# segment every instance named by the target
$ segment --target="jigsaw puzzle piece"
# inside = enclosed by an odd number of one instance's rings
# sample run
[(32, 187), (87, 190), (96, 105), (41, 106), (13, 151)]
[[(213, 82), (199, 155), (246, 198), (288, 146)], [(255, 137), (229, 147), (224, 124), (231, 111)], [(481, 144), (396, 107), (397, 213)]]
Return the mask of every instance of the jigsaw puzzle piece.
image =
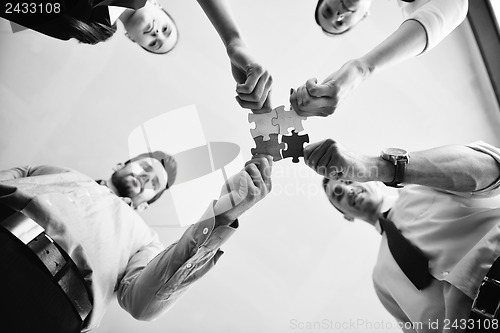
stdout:
[(304, 148), (303, 146), (305, 142), (309, 143), (309, 135), (298, 135), (296, 131), (292, 131), (292, 136), (283, 136), (281, 141), (287, 144), (287, 149), (283, 150), (282, 154), (283, 158), (287, 158), (292, 157), (292, 163), (299, 163), (299, 157), (304, 157)]
[(269, 134), (270, 139), (266, 141), (263, 140), (263, 136), (259, 136), (253, 139), (256, 144), (256, 148), (252, 148), (251, 151), (252, 155), (261, 154), (265, 154), (273, 156), (273, 161), (278, 161), (282, 159), (281, 152), (282, 149), (285, 149), (285, 144), (279, 142), (278, 138), (278, 134)]
[(255, 123), (255, 128), (250, 130), (251, 134), (254, 139), (260, 136), (263, 136), (263, 140), (266, 141), (270, 140), (270, 134), (279, 134), (279, 125), (274, 125), (272, 119), (276, 118), (277, 116), (276, 110), (272, 110), (271, 112), (260, 114), (254, 114), (252, 113), (248, 114), (248, 120), (250, 123), (253, 122)]
[(274, 109), (277, 114), (277, 118), (274, 120), (273, 125), (279, 125), (279, 134), (285, 135), (289, 134), (289, 128), (294, 129), (297, 133), (303, 131), (304, 129), (302, 125), (302, 121), (306, 120), (306, 117), (299, 116), (293, 108), (290, 109), (290, 111), (286, 111), (283, 105)]

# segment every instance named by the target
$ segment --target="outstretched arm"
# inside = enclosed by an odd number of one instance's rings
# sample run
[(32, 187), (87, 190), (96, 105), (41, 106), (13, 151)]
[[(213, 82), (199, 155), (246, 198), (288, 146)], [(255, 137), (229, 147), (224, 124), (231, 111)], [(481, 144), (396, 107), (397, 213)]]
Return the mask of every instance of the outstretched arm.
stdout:
[(468, 6), (468, 0), (432, 0), (411, 14), (410, 18), (402, 23), (400, 27), (386, 39), (372, 50), (358, 59), (350, 60), (337, 71), (328, 76), (322, 83), (318, 84), (315, 78), (310, 79), (291, 94), (290, 101), (295, 110), (302, 116), (327, 116), (333, 114), (336, 109), (352, 91), (373, 74), (382, 69), (410, 59), (430, 49), (436, 45), (457, 27), (465, 18)]
[[(449, 191), (462, 192), (472, 192), (496, 190), (500, 190), (500, 148), (494, 147), (485, 143), (479, 142), (465, 146), (461, 145), (451, 145), (410, 153), (410, 161), (406, 168), (403, 184), (415, 184), (427, 186)], [(308, 145), (304, 150), (305, 162), (318, 173), (329, 178), (344, 178), (362, 182), (371, 181), (391, 182), (394, 178), (394, 165), (377, 156), (368, 156), (354, 153), (330, 138), (321, 142)]]
[(233, 18), (228, 5), (225, 0), (197, 0), (219, 35), (226, 48), (226, 51), (231, 62), (231, 68), (233, 76), (236, 82), (237, 101), (242, 107), (258, 111), (264, 108), (263, 112), (270, 108), (270, 100), (269, 100), (272, 82), (272, 78), (268, 71), (256, 61), (250, 53)]
[[(234, 232), (238, 225), (237, 218), (264, 198), (271, 189), (271, 177), (272, 161), (268, 158), (254, 158), (246, 164), (243, 170), (229, 179), (223, 186), (219, 200), (211, 205), (200, 222), (190, 226), (178, 241), (162, 252), (159, 248), (157, 238), (130, 258), (126, 271), (119, 284), (118, 291), (118, 303), (138, 320), (152, 320), (168, 310), (189, 287), (212, 268), (222, 254), (220, 247)], [(155, 253), (159, 253), (154, 259), (150, 260)]]
[(16, 167), (6, 170), (0, 172), (0, 181), (4, 181), (27, 177), (38, 176), (43, 175), (64, 173), (70, 171), (69, 169), (65, 168), (58, 167), (45, 165), (38, 166), (26, 166)]

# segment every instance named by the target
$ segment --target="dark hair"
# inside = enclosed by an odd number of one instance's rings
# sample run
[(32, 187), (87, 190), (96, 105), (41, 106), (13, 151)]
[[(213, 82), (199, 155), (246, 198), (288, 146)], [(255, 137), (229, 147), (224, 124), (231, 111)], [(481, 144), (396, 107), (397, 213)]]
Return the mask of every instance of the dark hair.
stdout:
[(166, 172), (167, 172), (168, 178), (166, 187), (152, 198), (146, 202), (149, 204), (151, 204), (157, 200), (162, 195), (164, 191), (171, 187), (174, 183), (176, 178), (177, 170), (177, 164), (175, 160), (172, 156), (165, 153), (161, 151), (155, 151), (153, 152), (143, 153), (129, 160), (124, 163), (125, 165), (138, 160), (145, 158), (153, 158), (159, 161), (163, 166)]
[(179, 30), (175, 21), (173, 18), (165, 9), (161, 8), (164, 13), (169, 17), (176, 27), (176, 30), (177, 38), (175, 42), (175, 43), (171, 49), (167, 51), (162, 53), (158, 52), (154, 52), (141, 45), (141, 48), (146, 51), (153, 54), (162, 55), (167, 54), (173, 50), (177, 46), (180, 37)]
[(315, 20), (317, 24), (322, 30), (322, 31), (328, 35), (333, 37), (334, 36), (340, 35), (345, 33), (351, 29), (351, 27), (343, 31), (338, 33), (334, 33), (326, 30), (322, 27), (319, 21), (319, 9), (320, 5), (325, 1), (323, 0), (318, 0), (318, 2), (315, 11)]
[[(328, 198), (328, 193), (326, 192), (326, 188), (330, 180), (329, 178), (325, 177), (324, 177), (322, 181), (322, 185), (326, 195), (327, 195)], [(336, 209), (341, 213), (344, 215), (346, 214), (340, 209), (336, 206), (334, 205), (330, 202), (332, 206)]]
[(80, 19), (67, 15), (62, 15), (61, 20), (62, 24), (66, 26), (69, 36), (76, 39), (82, 43), (87, 44), (91, 44), (93, 45), (107, 40), (114, 35), (117, 29), (116, 23), (110, 26), (97, 22), (86, 22)]

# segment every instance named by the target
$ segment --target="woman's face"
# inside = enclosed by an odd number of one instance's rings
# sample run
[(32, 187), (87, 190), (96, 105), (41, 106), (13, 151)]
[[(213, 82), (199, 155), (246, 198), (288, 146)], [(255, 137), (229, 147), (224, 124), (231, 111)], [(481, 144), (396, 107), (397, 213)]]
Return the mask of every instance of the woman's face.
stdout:
[(178, 32), (177, 27), (173, 21), (159, 5), (147, 1), (145, 6), (135, 11), (124, 23), (125, 28), (130, 39), (149, 51), (156, 53), (166, 53), (175, 47), (178, 37)]
[(317, 8), (316, 16), (317, 22), (325, 32), (332, 34), (340, 34), (348, 30), (353, 27), (363, 19), (367, 14), (372, 0), (323, 0), (321, 4)]

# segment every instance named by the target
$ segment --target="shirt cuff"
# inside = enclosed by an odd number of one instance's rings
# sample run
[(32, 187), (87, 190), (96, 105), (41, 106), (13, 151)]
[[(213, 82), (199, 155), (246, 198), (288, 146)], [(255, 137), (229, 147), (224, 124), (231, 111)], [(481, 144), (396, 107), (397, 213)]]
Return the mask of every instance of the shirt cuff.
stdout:
[(214, 200), (209, 206), (201, 218), (199, 222), (194, 225), (190, 231), (199, 249), (202, 249), (208, 251), (212, 251), (221, 247), (227, 240), (235, 232), (239, 225), (238, 220), (236, 220), (231, 224), (227, 226), (219, 226), (215, 228), (215, 219), (214, 206), (217, 200)]

